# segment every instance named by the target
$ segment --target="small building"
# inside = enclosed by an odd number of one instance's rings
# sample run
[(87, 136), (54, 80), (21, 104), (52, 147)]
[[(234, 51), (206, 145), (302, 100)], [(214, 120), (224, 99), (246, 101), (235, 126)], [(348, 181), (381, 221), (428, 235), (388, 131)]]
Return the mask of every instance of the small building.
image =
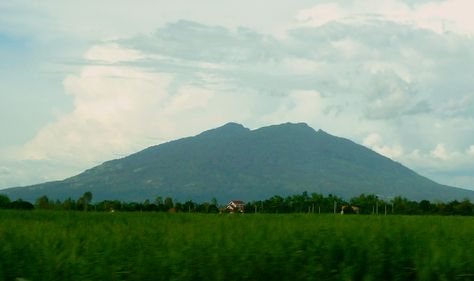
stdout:
[(343, 205), (341, 208), (341, 214), (359, 214), (360, 208), (356, 206), (347, 205)]
[(237, 200), (233, 200), (229, 202), (226, 207), (226, 211), (230, 212), (231, 213), (236, 213), (236, 212), (240, 213), (244, 213), (245, 210), (244, 209), (245, 204), (243, 201)]

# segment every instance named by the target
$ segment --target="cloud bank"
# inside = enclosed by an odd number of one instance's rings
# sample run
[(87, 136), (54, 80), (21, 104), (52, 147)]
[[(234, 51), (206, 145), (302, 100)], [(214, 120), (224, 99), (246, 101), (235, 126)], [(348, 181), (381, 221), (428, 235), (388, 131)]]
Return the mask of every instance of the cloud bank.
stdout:
[[(474, 69), (474, 24), (466, 9), (471, 4), (464, 0), (411, 3), (399, 1), (370, 1), (335, 3), (323, 2), (298, 12), (284, 34), (263, 33), (248, 27), (233, 28), (182, 20), (165, 24), (152, 33), (100, 42), (90, 47), (84, 54), (81, 70), (64, 78), (64, 90), (74, 99), (74, 108), (44, 128), (17, 152), (24, 160), (36, 163), (66, 162), (75, 163), (74, 173), (100, 162), (129, 154), (145, 147), (188, 135), (232, 121), (239, 122), (252, 128), (283, 122), (305, 122), (336, 135), (347, 137), (442, 183), (474, 188), (474, 84), (471, 77)], [(72, 169), (63, 169), (63, 176), (72, 174)], [(0, 171), (0, 180), (5, 175), (8, 168)]]

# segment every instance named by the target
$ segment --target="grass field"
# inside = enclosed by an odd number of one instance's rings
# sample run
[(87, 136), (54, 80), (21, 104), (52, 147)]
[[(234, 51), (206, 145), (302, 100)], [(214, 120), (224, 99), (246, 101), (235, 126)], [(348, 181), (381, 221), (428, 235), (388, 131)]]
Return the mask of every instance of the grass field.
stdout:
[(104, 213), (20, 211), (0, 211), (0, 280), (14, 280), (19, 277), (28, 280), (378, 280), (474, 280), (474, 217), (391, 216), (291, 215), (223, 215), (144, 213)]

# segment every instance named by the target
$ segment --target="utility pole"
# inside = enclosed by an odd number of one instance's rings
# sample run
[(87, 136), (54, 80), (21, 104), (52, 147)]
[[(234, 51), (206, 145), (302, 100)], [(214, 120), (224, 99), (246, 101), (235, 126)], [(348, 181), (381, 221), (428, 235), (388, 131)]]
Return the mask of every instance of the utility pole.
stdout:
[(379, 215), (379, 204), (377, 200), (376, 205), (376, 214)]
[(337, 204), (336, 200), (335, 202), (334, 200), (334, 214), (336, 214)]
[(385, 217), (387, 214), (387, 205), (386, 204), (384, 205), (385, 209)]

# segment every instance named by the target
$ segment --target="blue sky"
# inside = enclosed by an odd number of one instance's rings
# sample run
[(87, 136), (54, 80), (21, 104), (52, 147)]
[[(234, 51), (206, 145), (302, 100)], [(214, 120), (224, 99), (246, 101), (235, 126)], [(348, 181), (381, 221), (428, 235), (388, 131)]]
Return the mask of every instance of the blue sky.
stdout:
[(395, 160), (440, 183), (474, 189), (474, 19), (470, 13), (474, 7), (472, 0), (425, 1), (375, 0), (313, 1), (183, 1), (132, 1), (118, 0), (69, 2), (52, 0), (37, 2), (18, 0), (0, 3), (0, 132), (0, 188), (29, 184), (66, 178), (110, 159), (124, 156), (151, 145), (190, 135), (233, 121), (251, 128), (286, 122), (306, 122), (314, 128), (351, 139)]

